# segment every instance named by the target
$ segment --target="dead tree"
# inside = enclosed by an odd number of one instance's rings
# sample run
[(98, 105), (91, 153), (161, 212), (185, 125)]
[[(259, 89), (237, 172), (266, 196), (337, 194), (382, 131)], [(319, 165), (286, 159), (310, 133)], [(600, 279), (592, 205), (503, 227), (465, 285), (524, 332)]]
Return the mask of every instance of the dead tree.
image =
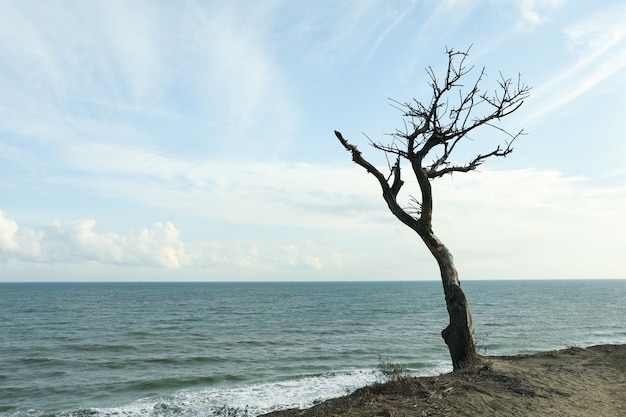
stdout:
[[(463, 368), (471, 364), (476, 355), (471, 314), (465, 295), (460, 286), (458, 275), (451, 253), (432, 230), (433, 195), (431, 185), (432, 180), (452, 173), (474, 171), (490, 157), (505, 157), (513, 151), (512, 144), (524, 131), (513, 134), (498, 126), (499, 120), (518, 110), (529, 94), (530, 88), (522, 83), (518, 75), (517, 80), (507, 79), (501, 75), (493, 92), (481, 89), (480, 84), (488, 77), (483, 67), (468, 89), (461, 83), (474, 68), (466, 65), (469, 50), (464, 52), (447, 50), (448, 64), (444, 78), (438, 78), (430, 66), (427, 70), (432, 97), (428, 106), (416, 100), (403, 103), (392, 100), (392, 104), (403, 112), (405, 129), (391, 134), (391, 142), (387, 145), (369, 140), (371, 145), (385, 154), (388, 162), (389, 176), (385, 176), (371, 163), (366, 160), (359, 149), (345, 139), (340, 132), (335, 131), (335, 135), (347, 151), (351, 152), (353, 161), (364, 168), (378, 180), (382, 189), (382, 195), (390, 210), (399, 220), (418, 234), (438, 263), (449, 317), (449, 324), (441, 333), (449, 349), (454, 370)], [(471, 140), (477, 128), (492, 127), (505, 136), (504, 143), (485, 153), (480, 153), (463, 163), (452, 159), (458, 143)], [(398, 201), (398, 195), (404, 183), (401, 175), (405, 166), (410, 167), (419, 187), (419, 197), (410, 197), (409, 207), (403, 207)]]

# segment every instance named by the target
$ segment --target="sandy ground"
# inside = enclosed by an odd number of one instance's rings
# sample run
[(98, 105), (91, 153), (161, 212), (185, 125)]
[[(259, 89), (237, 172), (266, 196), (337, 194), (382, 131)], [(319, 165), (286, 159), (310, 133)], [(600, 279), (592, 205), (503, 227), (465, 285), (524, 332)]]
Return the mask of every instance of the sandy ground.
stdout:
[(306, 410), (286, 410), (266, 414), (265, 417), (312, 417), (331, 416), (390, 417), (413, 416), (482, 416), (626, 416), (626, 345), (602, 345), (585, 348), (571, 348), (563, 350), (507, 357), (480, 357), (475, 366), (470, 369), (434, 377), (405, 378), (360, 389), (348, 396), (330, 400)]

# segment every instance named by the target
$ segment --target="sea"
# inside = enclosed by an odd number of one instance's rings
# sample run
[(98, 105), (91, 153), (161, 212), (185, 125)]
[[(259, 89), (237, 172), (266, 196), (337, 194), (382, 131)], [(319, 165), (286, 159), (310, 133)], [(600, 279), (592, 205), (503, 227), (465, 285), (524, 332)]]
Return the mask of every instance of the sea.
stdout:
[[(330, 398), (345, 395), (362, 386), (384, 380), (380, 365), (392, 364), (415, 376), (434, 375), (451, 371), (450, 357), (440, 334), (448, 320), (440, 281), (418, 281), (410, 282), (259, 282), (231, 283), (0, 283), (0, 417), (206, 416), (249, 417), (279, 409), (309, 407)], [(480, 353), (488, 355), (510, 355), (589, 345), (626, 343), (626, 280), (502, 280), (462, 282), (473, 316), (476, 340)]]

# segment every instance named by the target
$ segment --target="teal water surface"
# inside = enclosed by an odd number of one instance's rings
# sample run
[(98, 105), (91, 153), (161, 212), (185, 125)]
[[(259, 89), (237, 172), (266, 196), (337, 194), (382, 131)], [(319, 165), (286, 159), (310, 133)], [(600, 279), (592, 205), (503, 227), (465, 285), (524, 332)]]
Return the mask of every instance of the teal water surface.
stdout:
[[(450, 370), (448, 354), (439, 333), (448, 322), (440, 282), (419, 282), (265, 283), (98, 283), (0, 284), (0, 417), (47, 416), (183, 416), (214, 415), (225, 408), (247, 410), (249, 416), (279, 408), (309, 406), (317, 401), (344, 394), (379, 378), (376, 371), (380, 355), (402, 365), (416, 375), (435, 374)], [(607, 343), (626, 343), (626, 280), (561, 280), (557, 281), (468, 281), (462, 284), (472, 308), (477, 342), (484, 353), (496, 355), (526, 353), (567, 347)]]

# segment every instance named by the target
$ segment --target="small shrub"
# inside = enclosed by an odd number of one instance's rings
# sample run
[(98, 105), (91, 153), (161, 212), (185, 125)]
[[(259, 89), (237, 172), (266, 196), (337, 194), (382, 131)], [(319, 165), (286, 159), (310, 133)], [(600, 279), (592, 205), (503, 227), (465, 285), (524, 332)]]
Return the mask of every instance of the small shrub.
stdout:
[(382, 357), (379, 353), (379, 363), (377, 369), (382, 376), (383, 376), (385, 380), (384, 382), (396, 382), (408, 376), (408, 372), (400, 365), (392, 362), (387, 358)]
[(489, 337), (489, 333), (484, 333), (477, 337), (476, 336), (475, 345), (476, 352), (480, 355), (486, 355), (487, 353), (487, 341)]

